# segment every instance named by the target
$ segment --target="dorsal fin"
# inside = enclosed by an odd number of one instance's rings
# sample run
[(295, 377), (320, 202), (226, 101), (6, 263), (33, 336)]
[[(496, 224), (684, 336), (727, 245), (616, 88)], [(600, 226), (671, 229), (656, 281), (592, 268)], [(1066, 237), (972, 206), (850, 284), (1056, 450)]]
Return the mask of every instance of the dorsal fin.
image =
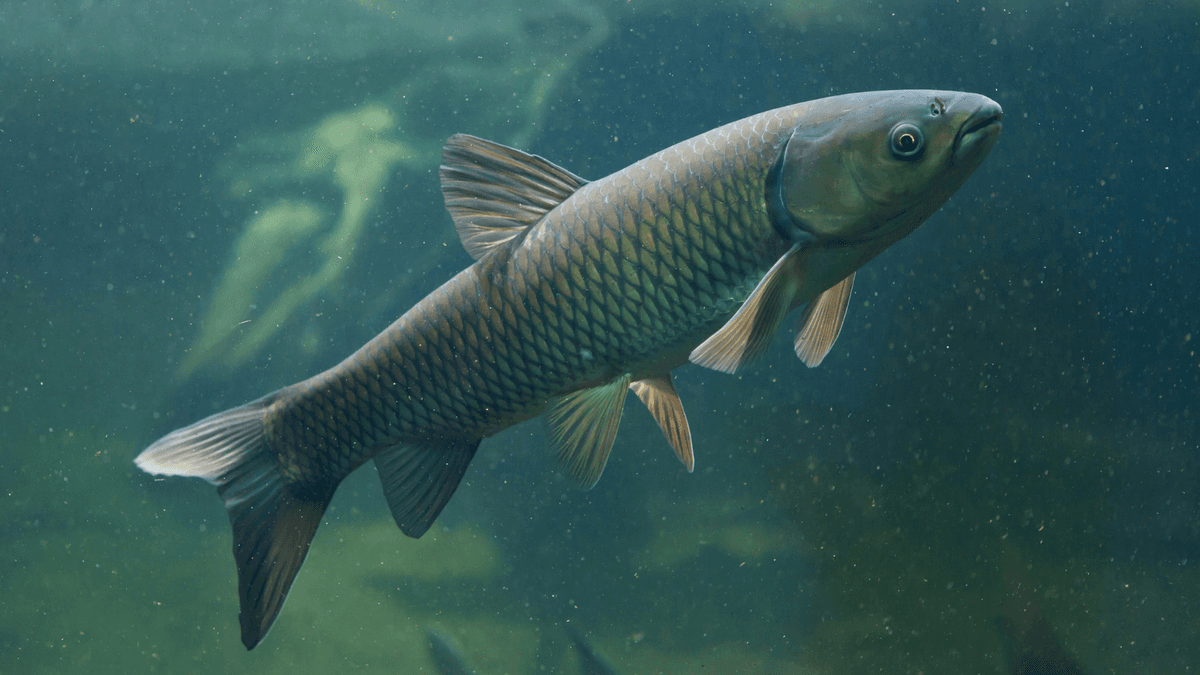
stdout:
[(454, 221), (461, 240), (468, 253), (476, 260), (493, 248), (514, 238), (584, 185), (587, 181), (541, 157), (469, 135), (456, 134), (447, 141), (443, 149), (443, 163), (439, 171), (445, 204)]
[(796, 353), (810, 368), (818, 366), (829, 352), (839, 335), (843, 324), (852, 290), (855, 274), (850, 275), (809, 302), (797, 323), (797, 334), (794, 345)]

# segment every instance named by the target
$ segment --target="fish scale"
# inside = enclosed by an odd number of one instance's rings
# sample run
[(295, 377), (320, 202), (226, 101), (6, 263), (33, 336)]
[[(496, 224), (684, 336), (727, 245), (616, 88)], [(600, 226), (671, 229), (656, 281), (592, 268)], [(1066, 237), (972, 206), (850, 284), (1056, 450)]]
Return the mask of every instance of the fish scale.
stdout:
[(984, 96), (951, 92), (912, 91), (845, 95), (768, 111), (702, 134), (591, 183), (537, 156), (468, 136), (454, 136), (445, 145), (440, 173), (446, 204), (466, 249), (477, 261), (431, 293), (355, 353), (326, 372), (173, 432), (143, 451), (136, 463), (151, 473), (204, 477), (217, 486), (233, 526), (243, 644), (253, 649), (274, 622), (326, 507), (343, 477), (373, 459), (393, 516), (403, 533), (417, 538), (427, 531), (458, 486), (482, 439), (543, 412), (562, 470), (585, 488), (599, 480), (615, 438), (627, 392), (633, 391), (647, 407), (688, 472), (695, 466), (690, 429), (670, 376), (672, 369), (687, 362), (733, 373), (762, 355), (787, 312), (804, 305), (794, 348), (808, 366), (818, 364), (840, 332), (856, 269), (919, 225), (949, 197), (983, 159), (999, 132), (1000, 108)]

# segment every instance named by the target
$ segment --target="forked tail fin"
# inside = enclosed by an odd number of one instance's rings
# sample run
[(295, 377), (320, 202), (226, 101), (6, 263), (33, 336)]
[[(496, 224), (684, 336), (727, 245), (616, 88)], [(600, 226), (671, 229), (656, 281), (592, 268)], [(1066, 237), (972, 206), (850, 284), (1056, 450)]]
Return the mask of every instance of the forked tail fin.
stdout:
[(147, 473), (199, 477), (215, 485), (224, 501), (233, 529), (233, 551), (238, 570), (242, 641), (247, 649), (253, 649), (263, 638), (278, 615), (294, 579), (306, 555), (315, 532), (337, 486), (290, 486), (284, 479), (273, 453), (266, 448), (264, 437), (264, 417), (269, 406), (278, 398), (278, 391), (257, 401), (217, 414), (173, 432), (149, 446), (134, 462)]

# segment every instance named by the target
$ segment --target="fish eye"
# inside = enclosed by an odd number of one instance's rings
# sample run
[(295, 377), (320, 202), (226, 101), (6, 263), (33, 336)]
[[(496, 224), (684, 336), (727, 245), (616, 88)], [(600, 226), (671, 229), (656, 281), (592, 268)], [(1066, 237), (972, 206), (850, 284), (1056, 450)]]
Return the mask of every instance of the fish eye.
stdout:
[(922, 132), (918, 127), (910, 123), (900, 123), (893, 128), (890, 135), (890, 150), (896, 158), (904, 160), (914, 160), (919, 158), (924, 148), (924, 141)]

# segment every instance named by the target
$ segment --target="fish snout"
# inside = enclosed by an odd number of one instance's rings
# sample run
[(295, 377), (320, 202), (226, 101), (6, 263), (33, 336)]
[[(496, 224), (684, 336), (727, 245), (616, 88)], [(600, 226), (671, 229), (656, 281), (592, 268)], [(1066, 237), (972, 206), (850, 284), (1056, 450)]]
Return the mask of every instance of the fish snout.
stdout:
[(1002, 128), (1003, 111), (1000, 105), (988, 97), (980, 95), (971, 95), (969, 101), (960, 99), (954, 103), (967, 103), (975, 109), (962, 124), (956, 139), (953, 156), (955, 163), (965, 163), (973, 158), (980, 162), (996, 141)]

